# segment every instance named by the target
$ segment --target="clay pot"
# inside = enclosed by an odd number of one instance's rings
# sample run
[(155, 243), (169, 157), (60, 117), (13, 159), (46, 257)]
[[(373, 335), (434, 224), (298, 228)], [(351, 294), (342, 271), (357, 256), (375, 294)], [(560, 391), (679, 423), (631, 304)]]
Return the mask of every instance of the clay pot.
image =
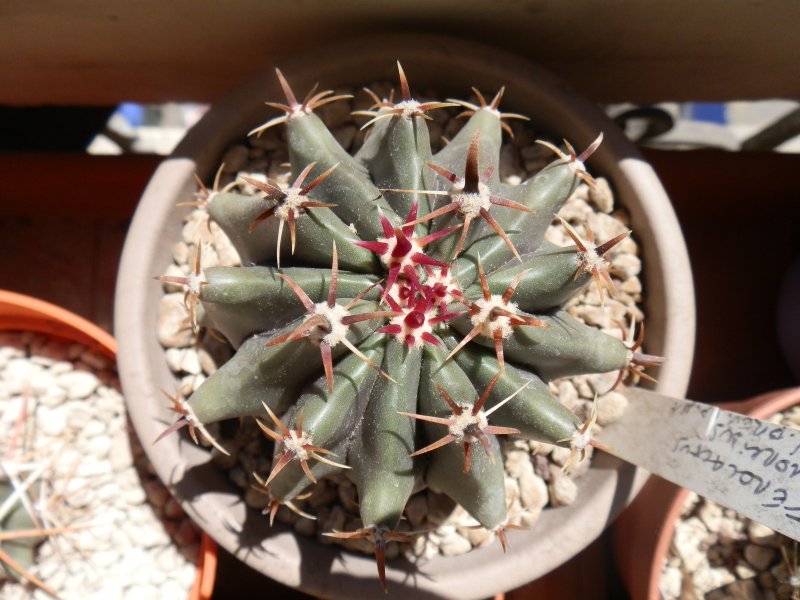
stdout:
[(9, 291), (0, 290), (0, 330), (32, 331), (70, 340), (92, 349), (113, 360), (116, 356), (117, 344), (113, 337), (108, 333), (89, 321), (63, 308), (39, 299)]
[[(116, 359), (117, 344), (113, 336), (93, 323), (63, 308), (36, 298), (0, 289), (0, 330), (21, 331), (31, 331), (75, 342), (91, 349), (112, 360)], [(217, 555), (216, 543), (207, 535), (203, 533), (197, 565), (195, 581), (189, 595), (189, 600), (210, 600), (216, 573)]]
[[(690, 491), (652, 475), (635, 500), (620, 516), (613, 528), (613, 542), (618, 569), (632, 600), (661, 600), (659, 588), (662, 568), (679, 518)], [(725, 404), (720, 406), (759, 419), (765, 419), (800, 402), (800, 387), (763, 394), (744, 401)]]
[[(642, 244), (647, 291), (648, 351), (669, 357), (659, 376), (659, 391), (682, 396), (688, 381), (694, 341), (694, 296), (687, 254), (670, 202), (653, 171), (610, 120), (596, 106), (529, 62), (492, 48), (442, 36), (392, 35), (354, 41), (284, 61), (279, 65), (296, 89), (304, 93), (319, 81), (321, 90), (349, 84), (357, 88), (377, 80), (394, 81), (398, 58), (415, 89), (435, 89), (441, 97), (465, 95), (471, 85), (489, 93), (507, 84), (502, 110), (528, 114), (541, 129), (583, 149), (603, 130), (606, 140), (589, 162), (591, 171), (609, 178), (619, 200), (631, 214), (632, 226)], [(208, 181), (226, 148), (272, 115), (263, 102), (283, 97), (273, 70), (269, 69), (216, 104), (188, 134), (170, 158), (158, 168), (142, 198), (126, 240), (118, 279), (115, 329), (119, 343), (120, 376), (135, 427), (143, 440), (154, 439), (172, 419), (158, 389), (175, 390), (177, 384), (166, 364), (156, 333), (157, 308), (162, 291), (150, 278), (163, 272), (171, 261), (171, 247), (179, 237), (184, 209), (175, 205), (192, 197), (195, 173)], [(266, 519), (245, 507), (232, 483), (209, 463), (208, 452), (172, 435), (148, 451), (160, 477), (183, 502), (185, 510), (221, 545), (256, 569), (286, 585), (328, 598), (369, 597), (379, 591), (373, 559), (297, 536), (285, 528), (270, 529)], [(545, 512), (533, 532), (510, 536), (511, 551), (504, 555), (498, 545), (453, 558), (438, 557), (415, 566), (403, 560), (391, 561), (386, 572), (393, 598), (459, 597), (463, 599), (487, 597), (538, 578), (576, 554), (599, 535), (644, 482), (633, 467), (604, 455), (579, 482), (579, 500), (571, 506)]]

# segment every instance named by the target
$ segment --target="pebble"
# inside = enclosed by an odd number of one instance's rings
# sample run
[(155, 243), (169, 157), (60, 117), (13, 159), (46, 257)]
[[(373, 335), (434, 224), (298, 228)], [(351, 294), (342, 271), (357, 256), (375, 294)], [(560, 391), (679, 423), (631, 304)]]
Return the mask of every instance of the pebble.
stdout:
[(628, 254), (616, 254), (612, 260), (612, 268), (621, 273), (626, 279), (637, 276), (641, 271), (641, 261), (637, 256)]
[(146, 495), (142, 488), (137, 486), (138, 487), (133, 487), (126, 490), (121, 494), (122, 498), (129, 504), (135, 506), (140, 504), (145, 501)]
[(180, 264), (188, 264), (192, 257), (190, 256), (189, 247), (185, 242), (181, 241), (173, 245), (172, 252), (173, 259), (175, 263)]
[(192, 343), (194, 337), (188, 319), (188, 313), (184, 305), (182, 292), (164, 295), (159, 303), (157, 331), (159, 341), (162, 346), (169, 348), (180, 348), (188, 346)]
[[(573, 196), (565, 205), (559, 213), (559, 215), (573, 226), (578, 223), (586, 223), (594, 212), (585, 200), (579, 197)], [(567, 237), (564, 243), (559, 245), (566, 246), (574, 246), (574, 243)], [(577, 231), (580, 236), (585, 238), (585, 232)]]
[(734, 582), (735, 578), (729, 570), (725, 568), (710, 568), (706, 569), (700, 569), (692, 574), (692, 582), (695, 587), (701, 594), (705, 594), (711, 591)]
[(708, 530), (717, 530), (723, 525), (723, 521), (725, 518), (722, 509), (718, 504), (710, 502), (702, 502), (697, 511), (698, 516)]
[(203, 370), (201, 366), (198, 353), (193, 351), (184, 351), (181, 357), (178, 370), (195, 375), (201, 374)]
[(754, 521), (750, 521), (747, 527), (747, 531), (748, 539), (755, 544), (766, 546), (777, 547), (780, 543), (780, 537), (773, 529)]
[(158, 589), (152, 586), (138, 585), (128, 589), (124, 595), (124, 600), (152, 600), (158, 596)]
[(543, 514), (542, 510), (535, 511), (526, 509), (520, 512), (519, 517), (519, 524), (527, 528), (532, 528), (539, 520)]
[(677, 553), (689, 571), (696, 571), (701, 563), (704, 559), (704, 554), (700, 549), (701, 541), (706, 537), (707, 533), (706, 527), (700, 519), (696, 517), (692, 517), (684, 521), (684, 526), (676, 530), (673, 542)]
[(747, 563), (742, 561), (738, 561), (734, 569), (735, 574), (738, 579), (748, 579), (757, 576), (758, 572), (751, 565)]
[(712, 592), (708, 595), (708, 600), (749, 600), (763, 597), (759, 592), (756, 582), (751, 579), (733, 582), (724, 589)]
[(211, 375), (217, 370), (218, 366), (212, 355), (204, 348), (201, 348), (197, 354), (197, 358), (201, 371), (206, 375)]
[(607, 179), (603, 177), (597, 177), (595, 180), (595, 185), (594, 189), (588, 188), (587, 192), (588, 200), (597, 207), (597, 209), (605, 213), (610, 213), (614, 207), (614, 201), (611, 189)]
[(664, 569), (659, 584), (659, 589), (663, 597), (668, 598), (677, 598), (681, 593), (683, 581), (683, 577), (679, 569), (675, 567), (669, 566)]
[(612, 423), (619, 419), (624, 413), (628, 405), (628, 401), (626, 396), (616, 391), (612, 391), (598, 397), (596, 402), (597, 412), (597, 423), (602, 426)]
[(427, 513), (427, 502), (424, 494), (418, 494), (411, 497), (407, 503), (405, 509), (405, 514), (410, 524), (414, 527), (419, 527), (423, 522)]
[(575, 404), (578, 398), (578, 392), (573, 383), (568, 380), (564, 380), (558, 383), (557, 394), (559, 401), (567, 407), (571, 409)]
[(443, 537), (440, 543), (440, 551), (445, 556), (454, 556), (466, 553), (472, 549), (472, 545), (469, 540), (454, 530), (450, 535)]
[(763, 571), (774, 561), (776, 557), (775, 553), (772, 549), (754, 544), (747, 544), (744, 549), (744, 557), (751, 566), (758, 571)]
[(453, 511), (455, 504), (450, 498), (443, 494), (439, 493), (429, 493), (427, 496), (427, 518), (430, 523), (443, 523)]
[(167, 580), (162, 583), (160, 587), (160, 597), (165, 599), (181, 598), (185, 592), (184, 588), (176, 581)]
[(127, 433), (123, 432), (117, 434), (114, 438), (109, 455), (109, 459), (111, 463), (112, 468), (116, 471), (124, 470), (132, 465), (134, 461), (133, 456), (128, 439)]
[(548, 490), (547, 485), (543, 479), (535, 475), (531, 469), (530, 473), (523, 473), (519, 480), (520, 498), (523, 506), (528, 510), (535, 512), (539, 511), (545, 507), (548, 501)]
[(88, 438), (92, 438), (104, 434), (106, 431), (106, 424), (101, 420), (92, 418), (86, 422), (83, 426), (83, 435)]
[(515, 448), (506, 451), (504, 463), (506, 473), (511, 477), (517, 479), (521, 479), (524, 475), (529, 473), (533, 476), (533, 465), (531, 461), (530, 452), (520, 449)]
[(569, 459), (572, 454), (571, 449), (558, 446), (554, 446), (550, 453), (550, 458), (554, 464), (560, 466), (558, 467), (563, 467)]
[[(550, 481), (550, 463), (547, 457), (552, 446), (548, 444), (540, 444), (537, 449), (533, 449), (534, 455), (532, 458), (532, 462), (534, 466), (534, 472), (545, 481)], [(545, 449), (541, 447), (545, 445)]]
[(67, 412), (66, 423), (66, 427), (78, 429), (82, 427), (91, 419), (92, 411), (86, 403), (80, 402), (70, 402), (65, 404), (65, 408)]
[(42, 419), (39, 423), (39, 427), (42, 433), (46, 436), (54, 438), (58, 438), (65, 430), (67, 426), (67, 413), (62, 406), (57, 406), (50, 409), (46, 415), (42, 415)]
[(110, 438), (106, 436), (95, 436), (89, 440), (85, 447), (89, 453), (100, 459), (104, 458), (109, 454), (112, 444), (112, 442)]
[(577, 497), (577, 486), (573, 479), (565, 476), (553, 478), (548, 487), (549, 492), (550, 502), (553, 506), (560, 506), (573, 504)]
[(209, 223), (212, 244), (217, 253), (219, 266), (236, 266), (241, 264), (241, 260), (238, 253), (229, 239), (220, 228), (218, 224), (213, 221)]
[(462, 528), (462, 533), (466, 539), (470, 542), (471, 546), (476, 547), (481, 547), (489, 545), (494, 542), (495, 534), (491, 531), (482, 527)]
[(641, 294), (642, 290), (642, 285), (640, 280), (636, 277), (629, 277), (623, 282), (620, 287), (620, 291), (632, 295), (637, 295)]

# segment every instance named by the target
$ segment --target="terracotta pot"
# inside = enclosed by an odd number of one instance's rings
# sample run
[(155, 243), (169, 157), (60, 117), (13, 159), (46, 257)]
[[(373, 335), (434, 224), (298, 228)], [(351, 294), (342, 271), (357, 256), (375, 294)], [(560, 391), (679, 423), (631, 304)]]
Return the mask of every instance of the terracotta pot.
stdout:
[(81, 344), (96, 351), (113, 360), (116, 355), (117, 345), (112, 335), (89, 321), (63, 308), (39, 299), (0, 289), (0, 330), (32, 331), (70, 340)]
[[(113, 336), (93, 323), (63, 308), (39, 299), (9, 291), (0, 290), (0, 330), (17, 331), (31, 331), (75, 342), (92, 349), (112, 360), (116, 360), (117, 344)], [(190, 600), (210, 600), (216, 573), (217, 552), (215, 542), (204, 533), (201, 540), (200, 554), (198, 558), (196, 578), (189, 596)]]
[(211, 600), (217, 569), (218, 552), (216, 544), (212, 538), (207, 534), (203, 533), (201, 538), (200, 547), (200, 552), (198, 557), (197, 570), (194, 582), (189, 595), (189, 600)]
[[(653, 171), (610, 120), (592, 104), (543, 71), (514, 55), (465, 41), (439, 37), (394, 35), (358, 40), (283, 62), (279, 65), (296, 90), (309, 90), (318, 80), (322, 90), (345, 84), (359, 87), (377, 80), (395, 80), (397, 58), (417, 89), (436, 89), (442, 97), (465, 95), (471, 84), (486, 92), (508, 85), (502, 110), (524, 113), (557, 138), (566, 137), (577, 147), (585, 147), (603, 130), (606, 139), (589, 164), (593, 172), (609, 177), (619, 200), (630, 212), (633, 228), (642, 244), (647, 291), (648, 351), (670, 358), (660, 373), (660, 391), (677, 396), (685, 393), (692, 357), (694, 334), (694, 300), (692, 282), (684, 243), (668, 198)], [(283, 97), (271, 68), (215, 105), (155, 173), (137, 209), (125, 246), (118, 279), (115, 328), (120, 345), (120, 374), (135, 427), (143, 440), (154, 439), (171, 419), (158, 388), (175, 389), (177, 385), (167, 366), (156, 335), (157, 310), (162, 289), (149, 278), (164, 271), (171, 260), (171, 247), (180, 235), (182, 209), (175, 204), (192, 196), (195, 189), (194, 173), (207, 180), (216, 169), (226, 147), (271, 116), (263, 101)], [(239, 493), (222, 473), (209, 464), (208, 453), (176, 435), (147, 450), (160, 476), (183, 502), (185, 508), (220, 544), (256, 569), (285, 584), (328, 598), (368, 596), (379, 592), (373, 559), (321, 544), (280, 527), (269, 529), (266, 520), (237, 500)], [(546, 512), (531, 534), (511, 535), (511, 551), (504, 556), (498, 545), (455, 558), (437, 558), (415, 566), (401, 560), (391, 562), (386, 574), (393, 597), (456, 596), (463, 599), (487, 597), (535, 579), (564, 562), (594, 540), (636, 492), (643, 481), (631, 467), (604, 455), (579, 483), (579, 499), (574, 505)], [(237, 530), (246, 522), (244, 534)]]
[[(618, 569), (632, 600), (661, 600), (659, 586), (662, 568), (679, 518), (690, 491), (655, 476), (651, 476), (636, 499), (622, 514), (613, 528), (613, 542)], [(719, 406), (756, 418), (765, 419), (800, 402), (800, 387), (768, 393), (743, 401), (724, 404)]]

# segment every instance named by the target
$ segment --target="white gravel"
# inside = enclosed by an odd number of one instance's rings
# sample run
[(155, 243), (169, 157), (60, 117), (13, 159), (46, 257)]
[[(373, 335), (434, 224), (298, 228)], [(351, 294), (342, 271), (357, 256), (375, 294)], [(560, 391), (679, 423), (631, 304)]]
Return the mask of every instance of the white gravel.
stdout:
[[(35, 467), (44, 465), (43, 473), (29, 490), (29, 498), (39, 520), (48, 527), (60, 523), (75, 530), (48, 538), (40, 545), (31, 573), (56, 591), (64, 600), (171, 599), (187, 596), (195, 577), (199, 532), (182, 513), (170, 519), (163, 517), (169, 494), (151, 471), (139, 444), (129, 427), (113, 364), (104, 357), (81, 346), (30, 333), (0, 332), (0, 460), (4, 474), (19, 469), (21, 480)], [(49, 599), (50, 595), (28, 583), (8, 581), (0, 589), (0, 600)], [(184, 534), (180, 546), (173, 539), (179, 530)]]

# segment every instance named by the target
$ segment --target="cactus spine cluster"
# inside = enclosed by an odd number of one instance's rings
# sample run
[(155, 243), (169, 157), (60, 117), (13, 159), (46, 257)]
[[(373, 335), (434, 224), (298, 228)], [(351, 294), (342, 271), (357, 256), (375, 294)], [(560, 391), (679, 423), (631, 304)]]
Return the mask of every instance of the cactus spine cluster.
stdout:
[[(272, 472), (254, 474), (270, 496), (269, 518), (322, 477), (345, 470), (357, 487), (362, 530), (328, 533), (336, 538), (365, 537), (374, 542), (380, 577), (385, 589), (383, 551), (388, 540), (407, 539), (395, 530), (410, 495), (421, 483), (449, 495), (504, 543), (507, 522), (503, 467), (497, 435), (510, 434), (571, 448), (576, 457), (591, 443), (591, 417), (584, 423), (549, 393), (547, 381), (568, 375), (637, 370), (659, 360), (637, 352), (642, 342), (622, 341), (574, 319), (561, 307), (589, 282), (613, 292), (606, 254), (630, 232), (600, 244), (582, 239), (565, 224), (576, 246), (561, 248), (544, 241), (545, 230), (581, 181), (594, 184), (584, 165), (602, 137), (581, 154), (549, 145), (557, 157), (535, 176), (519, 185), (501, 184), (498, 174), (502, 132), (512, 133), (504, 119), (525, 117), (499, 112), (502, 89), (489, 103), (477, 92), (478, 101), (417, 102), (400, 68), (400, 102), (373, 97), (366, 141), (354, 156), (343, 150), (314, 110), (341, 97), (329, 92), (313, 93), (299, 102), (281, 73), (277, 72), (287, 103), (271, 105), (282, 113), (251, 133), (256, 135), (270, 127), (284, 125), (294, 182), (285, 189), (273, 180), (246, 179), (261, 192), (252, 196), (200, 186), (210, 216), (231, 239), (245, 266), (201, 268), (199, 254), (190, 276), (157, 278), (184, 286), (192, 318), (201, 310), (204, 324), (223, 334), (237, 352), (187, 399), (173, 398), (178, 420), (166, 433), (188, 425), (193, 437), (209, 423), (239, 417), (256, 417), (263, 433), (276, 442)], [(428, 112), (446, 106), (462, 106), (466, 123), (440, 152), (432, 154), (427, 126)]]

